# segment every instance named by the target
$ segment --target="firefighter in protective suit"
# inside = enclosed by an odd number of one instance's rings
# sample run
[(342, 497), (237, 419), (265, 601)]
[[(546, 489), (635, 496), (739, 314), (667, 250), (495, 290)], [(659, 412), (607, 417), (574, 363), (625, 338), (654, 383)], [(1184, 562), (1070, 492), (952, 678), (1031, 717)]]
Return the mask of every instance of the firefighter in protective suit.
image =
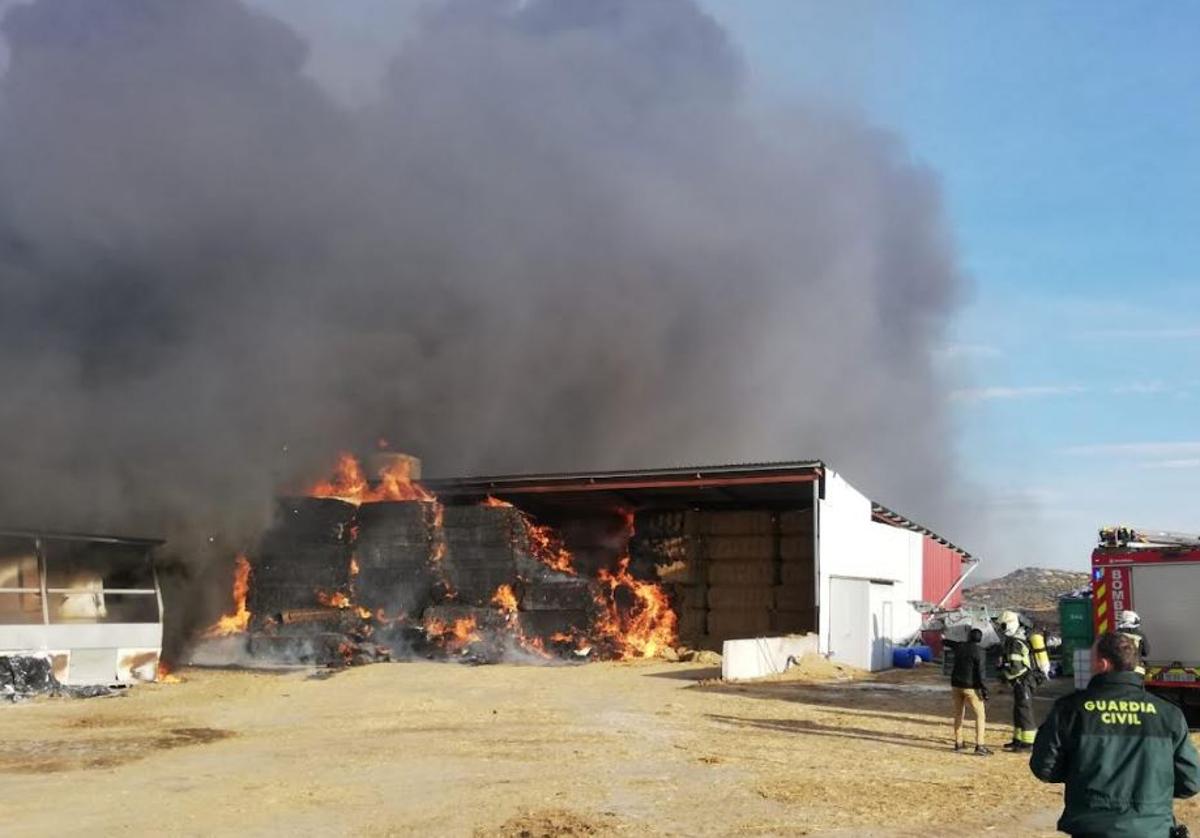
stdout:
[(1141, 618), (1135, 611), (1125, 610), (1118, 615), (1117, 632), (1129, 636), (1135, 643), (1139, 657), (1139, 662), (1134, 672), (1144, 678), (1146, 674), (1145, 661), (1148, 651), (1147, 643), (1141, 629)]
[(1032, 702), (1032, 695), (1036, 680), (1041, 673), (1034, 665), (1025, 631), (1021, 625), (1019, 615), (1011, 611), (1006, 611), (999, 617), (998, 626), (1003, 641), (1000, 674), (1002, 681), (1010, 687), (1013, 695), (1013, 737), (1011, 742), (1003, 746), (1004, 750), (1012, 752), (1028, 751), (1034, 743), (1037, 731)]

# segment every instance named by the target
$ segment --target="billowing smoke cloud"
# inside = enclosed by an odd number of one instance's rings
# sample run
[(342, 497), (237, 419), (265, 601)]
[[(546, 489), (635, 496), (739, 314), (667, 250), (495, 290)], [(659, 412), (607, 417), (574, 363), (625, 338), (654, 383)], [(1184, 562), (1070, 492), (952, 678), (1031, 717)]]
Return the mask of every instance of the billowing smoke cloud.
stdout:
[(646, 466), (822, 457), (884, 502), (951, 529), (952, 467), (947, 423), (930, 357), (962, 283), (940, 219), (936, 184), (891, 138), (828, 110), (764, 114), (746, 96), (742, 62), (720, 27), (689, 0), (462, 0), (435, 4), (420, 17), (368, 107), (343, 107), (305, 75), (306, 44), (281, 21), (231, 0), (40, 0), (10, 8), (2, 26), (10, 50), (0, 113), (0, 521), (170, 534), (182, 545), (195, 534), (254, 532), (275, 489), (319, 472), (341, 447), (368, 449), (382, 435), (439, 474)]

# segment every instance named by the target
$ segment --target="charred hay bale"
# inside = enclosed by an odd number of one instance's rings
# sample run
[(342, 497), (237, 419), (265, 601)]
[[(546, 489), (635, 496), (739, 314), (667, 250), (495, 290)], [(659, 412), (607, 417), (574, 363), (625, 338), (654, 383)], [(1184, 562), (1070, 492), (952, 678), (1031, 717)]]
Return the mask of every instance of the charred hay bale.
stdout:
[(814, 589), (812, 585), (785, 585), (776, 586), (773, 590), (774, 596), (773, 608), (782, 611), (799, 611), (812, 609), (814, 605)]
[(475, 630), (480, 633), (501, 633), (510, 632), (512, 627), (511, 615), (492, 608), (480, 607), (458, 604), (442, 604), (428, 607), (423, 613), (422, 617), (425, 627), (440, 625), (448, 627), (465, 620), (472, 622)]
[(434, 556), (433, 546), (429, 543), (418, 545), (369, 543), (360, 545), (355, 552), (356, 561), (360, 568), (376, 568), (381, 570), (395, 568), (411, 574), (430, 566)]
[(388, 613), (419, 614), (433, 602), (433, 593), (436, 579), (431, 569), (425, 566), (414, 568), (382, 568), (362, 567), (354, 582), (356, 602), (372, 611), (383, 609)]
[(728, 536), (749, 535), (772, 536), (776, 531), (776, 523), (774, 514), (768, 510), (696, 510), (688, 513), (689, 523), (686, 529), (704, 536)]
[(345, 544), (351, 540), (352, 526), (357, 510), (355, 505), (333, 498), (293, 497), (277, 498), (276, 514), (272, 529), (277, 534), (298, 543), (323, 544)]
[(813, 589), (815, 572), (812, 564), (794, 563), (786, 563), (780, 564), (780, 580), (784, 586), (799, 588)]
[(593, 607), (598, 593), (598, 588), (596, 584), (585, 578), (560, 574), (564, 578), (552, 580), (526, 581), (519, 608), (523, 611), (547, 610), (554, 611), (585, 611)]
[(251, 655), (258, 659), (293, 664), (303, 664), (325, 666), (342, 664), (345, 659), (345, 652), (352, 642), (348, 636), (340, 632), (319, 631), (305, 634), (279, 634), (251, 633), (248, 639), (248, 649)]
[(770, 586), (713, 586), (708, 589), (708, 607), (713, 610), (768, 610), (772, 608), (774, 603), (774, 589)]
[(812, 507), (807, 509), (794, 510), (781, 513), (779, 517), (779, 532), (784, 535), (812, 535), (814, 517)]
[(588, 609), (576, 609), (572, 610), (541, 610), (521, 612), (516, 617), (523, 636), (531, 638), (549, 639), (556, 635), (584, 635), (589, 631), (593, 613)]
[(787, 610), (776, 610), (771, 613), (771, 628), (775, 633), (792, 634), (814, 633), (818, 631), (816, 609)]
[(785, 536), (780, 539), (780, 558), (786, 562), (811, 562), (814, 555), (814, 543), (811, 535), (805, 536)]
[(475, 506), (446, 506), (443, 511), (441, 523), (443, 539), (447, 545), (465, 546), (470, 545), (515, 545), (522, 548), (525, 544), (526, 520), (517, 508), (509, 507)]
[(708, 567), (708, 580), (710, 585), (745, 586), (770, 586), (776, 583), (776, 563), (770, 560), (752, 559), (750, 560), (729, 560), (711, 563)]
[(348, 548), (332, 546), (309, 546), (281, 552), (274, 548), (264, 549), (252, 563), (251, 587), (282, 585), (293, 585), (324, 589), (341, 587), (349, 583), (351, 553)]
[(255, 620), (268, 619), (273, 615), (292, 609), (320, 608), (322, 604), (317, 596), (317, 588), (308, 584), (265, 584), (256, 582), (251, 585), (247, 595), (247, 607)]
[(746, 560), (774, 560), (777, 555), (777, 543), (775, 537), (770, 535), (756, 535), (752, 536), (709, 536), (704, 539), (702, 548), (704, 556), (711, 561)]
[(745, 610), (717, 610), (709, 609), (707, 616), (707, 625), (708, 633), (711, 638), (724, 640), (765, 635), (771, 631), (771, 614), (767, 609)]
[(358, 544), (360, 551), (365, 545), (390, 548), (428, 546), (434, 538), (435, 509), (432, 503), (417, 501), (386, 501), (363, 504), (359, 509), (356, 519)]
[(537, 573), (544, 567), (530, 557), (517, 553), (510, 545), (500, 544), (493, 545), (468, 543), (464, 545), (448, 545), (439, 565), (447, 581), (455, 591), (459, 600), (473, 605), (486, 606), (501, 586), (506, 585), (515, 589), (520, 583), (522, 572)]

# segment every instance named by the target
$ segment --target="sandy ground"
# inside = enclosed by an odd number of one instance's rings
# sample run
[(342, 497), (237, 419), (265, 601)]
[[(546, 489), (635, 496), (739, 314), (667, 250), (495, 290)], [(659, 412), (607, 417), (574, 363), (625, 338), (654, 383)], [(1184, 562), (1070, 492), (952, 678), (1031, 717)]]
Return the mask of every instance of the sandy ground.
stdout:
[[(932, 670), (888, 673), (883, 679), (818, 685), (790, 680), (738, 685), (711, 683), (716, 670), (688, 664), (602, 664), (544, 667), (404, 663), (327, 673), (184, 670), (185, 683), (144, 685), (116, 698), (81, 700), (49, 699), (0, 708), (0, 823), (5, 836), (147, 834), (196, 835), (822, 835), (835, 836), (980, 835), (1052, 835), (1061, 790), (1036, 782), (1019, 756), (999, 753), (989, 759), (951, 752), (946, 682)], [(1008, 739), (1006, 698), (993, 698), (989, 742), (996, 747)], [(1200, 805), (1180, 808), (1185, 819), (1200, 824)]]

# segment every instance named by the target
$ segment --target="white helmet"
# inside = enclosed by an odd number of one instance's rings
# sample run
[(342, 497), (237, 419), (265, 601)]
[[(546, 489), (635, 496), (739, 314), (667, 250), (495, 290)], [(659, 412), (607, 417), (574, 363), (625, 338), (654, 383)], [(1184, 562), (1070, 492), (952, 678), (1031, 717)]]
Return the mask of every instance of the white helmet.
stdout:
[(1141, 624), (1140, 616), (1135, 612), (1130, 610), (1120, 611), (1118, 616), (1117, 629), (1121, 631), (1132, 630), (1136, 630), (1140, 628)]
[(1004, 611), (999, 617), (997, 621), (1007, 636), (1017, 636), (1020, 630), (1020, 615), (1013, 611)]

